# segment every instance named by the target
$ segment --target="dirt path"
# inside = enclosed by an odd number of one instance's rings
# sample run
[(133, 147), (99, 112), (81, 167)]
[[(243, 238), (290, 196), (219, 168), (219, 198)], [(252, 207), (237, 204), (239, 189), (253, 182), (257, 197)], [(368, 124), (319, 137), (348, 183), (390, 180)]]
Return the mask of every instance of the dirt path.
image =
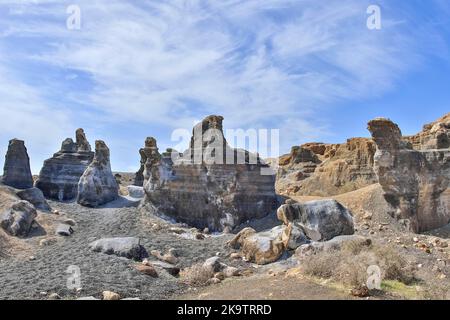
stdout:
[(237, 278), (229, 279), (218, 285), (208, 287), (201, 289), (196, 292), (191, 292), (177, 297), (178, 299), (195, 300), (213, 300), (217, 299), (232, 300), (322, 300), (338, 300), (353, 299), (348, 293), (317, 284), (306, 280), (294, 277), (287, 277), (283, 275), (257, 275), (246, 278)]

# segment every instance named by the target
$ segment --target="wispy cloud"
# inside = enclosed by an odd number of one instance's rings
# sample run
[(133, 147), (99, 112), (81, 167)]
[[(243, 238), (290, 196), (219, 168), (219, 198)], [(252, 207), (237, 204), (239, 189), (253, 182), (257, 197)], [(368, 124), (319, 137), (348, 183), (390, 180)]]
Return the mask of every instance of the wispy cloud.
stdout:
[[(65, 131), (63, 124), (73, 122), (73, 115), (81, 114), (84, 122), (126, 123), (130, 126), (148, 125), (148, 134), (153, 135), (152, 127), (165, 128), (157, 138), (168, 144), (170, 129), (191, 126), (194, 120), (208, 114), (223, 114), (229, 127), (257, 127), (280, 128), (284, 150), (303, 141), (321, 138), (327, 133), (326, 122), (321, 122), (319, 112), (328, 106), (343, 100), (357, 100), (379, 95), (393, 88), (397, 80), (410, 69), (420, 64), (423, 55), (420, 39), (429, 36), (439, 37), (439, 32), (424, 24), (422, 30), (411, 30), (402, 15), (383, 2), (383, 30), (371, 31), (366, 28), (366, 8), (372, 1), (351, 0), (341, 1), (291, 0), (241, 1), (234, 0), (214, 1), (118, 1), (78, 0), (82, 15), (82, 30), (66, 30), (66, 7), (74, 1), (24, 1), (3, 1), (2, 5), (10, 10), (0, 16), (0, 42), (6, 50), (1, 66), (12, 73), (17, 85), (10, 82), (10, 78), (0, 77), (0, 92), (7, 91), (8, 100), (3, 100), (3, 111), (12, 119), (10, 128), (2, 131), (2, 139), (18, 132), (17, 121), (31, 121), (29, 132), (35, 132), (35, 126), (43, 136), (52, 136), (52, 144), (64, 138), (55, 130)], [(46, 83), (27, 81), (30, 73), (17, 65), (35, 65), (38, 71), (49, 73)], [(58, 106), (49, 101), (49, 90), (58, 91)], [(131, 144), (121, 149), (136, 153), (137, 145)], [(102, 127), (104, 136), (115, 129)], [(23, 134), (32, 143), (40, 140)], [(116, 156), (129, 166), (123, 155)], [(91, 124), (93, 131), (101, 131), (95, 125)]]

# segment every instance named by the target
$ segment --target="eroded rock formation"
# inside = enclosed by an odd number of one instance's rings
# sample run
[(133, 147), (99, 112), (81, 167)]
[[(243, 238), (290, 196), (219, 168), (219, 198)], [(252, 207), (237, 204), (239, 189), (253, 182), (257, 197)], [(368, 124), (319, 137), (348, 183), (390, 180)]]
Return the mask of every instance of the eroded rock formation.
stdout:
[(103, 141), (97, 140), (95, 144), (95, 155), (93, 160), (81, 177), (78, 184), (78, 193), (77, 202), (83, 206), (96, 207), (112, 201), (118, 198), (119, 188), (115, 178), (111, 170), (110, 159), (110, 153), (109, 149)]
[(5, 157), (4, 170), (3, 176), (1, 182), (6, 185), (19, 189), (25, 189), (33, 187), (33, 181), (30, 167), (30, 163), (28, 154), (23, 140), (14, 139), (9, 142), (8, 150)]
[(145, 146), (139, 150), (141, 158), (140, 163), (140, 168), (137, 173), (136, 171), (134, 185), (137, 186), (143, 186), (148, 180), (150, 176), (152, 168), (158, 163), (160, 159), (160, 155), (158, 150), (157, 143), (156, 139), (152, 137), (147, 137), (145, 141)]
[(299, 147), (293, 147), (290, 154), (280, 157), (277, 178), (277, 191), (282, 194), (291, 195), (311, 195), (324, 196), (335, 195), (351, 191), (376, 183), (376, 175), (373, 169), (373, 159), (375, 151), (375, 144), (371, 139), (363, 138), (353, 138), (342, 144), (334, 144), (312, 143), (305, 144)]
[(35, 186), (43, 191), (45, 197), (61, 201), (66, 200), (71, 200), (77, 197), (78, 185), (80, 178), (93, 159), (94, 155), (86, 138), (83, 129), (76, 130), (76, 143), (70, 137), (63, 141), (60, 151), (54, 154), (53, 157), (45, 161), (38, 178)]
[(413, 136), (404, 137), (405, 139), (411, 143), (414, 149), (419, 150), (444, 149), (450, 148), (450, 112), (444, 116), (436, 121), (432, 123), (424, 125), (423, 130), (419, 133)]
[[(450, 176), (450, 150), (444, 136), (448, 134), (448, 120), (434, 124), (431, 128), (425, 125), (425, 131), (412, 138), (402, 139), (401, 129), (389, 119), (378, 118), (369, 122), (368, 127), (377, 146), (374, 162), (374, 168), (384, 192), (385, 199), (393, 206), (396, 218), (408, 221), (410, 229), (415, 232), (420, 232), (442, 227), (450, 222), (450, 192), (449, 188)], [(414, 150), (412, 144), (417, 148), (423, 148), (427, 150)], [(448, 115), (442, 119), (448, 119)]]
[(182, 154), (172, 150), (161, 155), (157, 151), (155, 144), (145, 166), (145, 176), (147, 180), (144, 186), (146, 194), (144, 207), (153, 212), (171, 217), (180, 222), (184, 222), (201, 229), (207, 228), (211, 231), (220, 231), (227, 227), (232, 228), (250, 219), (263, 217), (277, 209), (277, 198), (274, 188), (275, 176), (262, 174), (261, 168), (269, 169), (267, 165), (263, 164), (258, 157), (244, 150), (231, 149), (223, 136), (222, 122), (223, 118), (219, 116), (210, 116), (194, 127), (190, 148)]

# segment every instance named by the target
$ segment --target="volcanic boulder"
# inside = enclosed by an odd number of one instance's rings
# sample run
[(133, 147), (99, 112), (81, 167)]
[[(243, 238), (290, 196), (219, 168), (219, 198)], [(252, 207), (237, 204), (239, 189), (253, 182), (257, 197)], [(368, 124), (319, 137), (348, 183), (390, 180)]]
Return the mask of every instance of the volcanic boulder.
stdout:
[(92, 161), (95, 154), (91, 151), (89, 143), (86, 138), (83, 129), (76, 130), (76, 144), (70, 137), (63, 141), (60, 151), (54, 154), (53, 157), (45, 161), (35, 185), (41, 190), (46, 198), (62, 201), (67, 200), (71, 200), (77, 197), (78, 187), (78, 183), (82, 175)]
[(428, 149), (431, 144), (438, 143), (433, 147), (445, 147), (446, 143), (439, 144), (435, 138), (422, 140), (426, 146), (425, 150), (414, 150), (410, 139), (402, 139), (401, 129), (389, 119), (378, 118), (369, 122), (368, 127), (377, 146), (374, 168), (384, 192), (384, 197), (393, 208), (395, 217), (409, 222), (410, 229), (415, 232), (423, 232), (441, 227), (450, 223), (450, 192), (449, 188), (450, 178), (450, 148), (438, 149)]
[(9, 142), (8, 150), (5, 157), (4, 170), (3, 176), (1, 182), (6, 185), (19, 189), (27, 189), (33, 187), (33, 180), (30, 167), (30, 163), (28, 154), (23, 140), (14, 139)]
[(220, 231), (227, 227), (232, 228), (249, 219), (261, 218), (276, 210), (278, 201), (274, 188), (275, 176), (262, 174), (269, 167), (261, 162), (258, 156), (243, 150), (230, 148), (223, 135), (222, 122), (223, 118), (219, 116), (209, 116), (195, 126), (189, 149), (180, 154), (172, 149), (161, 155), (153, 149), (151, 156), (147, 159), (145, 172), (148, 179), (144, 186), (146, 194), (143, 207), (154, 213), (167, 216), (201, 229), (207, 228), (211, 231)]
[(22, 200), (15, 202), (7, 209), (0, 215), (0, 226), (9, 234), (13, 236), (22, 237), (27, 236), (32, 226), (33, 222), (37, 215), (36, 210), (32, 204), (27, 201)]
[(110, 158), (110, 153), (109, 149), (103, 141), (97, 139), (95, 147), (95, 154), (94, 159), (80, 178), (78, 185), (78, 195), (77, 202), (84, 206), (93, 207), (97, 207), (112, 201), (118, 198), (119, 188), (115, 178), (111, 171)]
[(325, 241), (341, 235), (350, 235), (354, 233), (354, 227), (353, 218), (350, 212), (338, 202), (334, 200), (319, 200), (302, 203), (291, 203), (282, 205), (277, 212), (278, 219), (282, 221), (286, 225), (293, 224), (300, 227), (309, 239), (316, 241)]

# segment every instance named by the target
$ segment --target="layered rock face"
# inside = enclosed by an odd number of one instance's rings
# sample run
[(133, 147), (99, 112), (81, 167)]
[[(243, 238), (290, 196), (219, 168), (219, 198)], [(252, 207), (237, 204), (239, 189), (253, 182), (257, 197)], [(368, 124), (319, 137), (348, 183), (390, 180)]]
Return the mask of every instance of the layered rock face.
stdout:
[(190, 148), (182, 154), (172, 150), (161, 155), (153, 149), (152, 155), (147, 159), (145, 172), (148, 179), (144, 186), (146, 197), (144, 201), (146, 208), (158, 214), (163, 214), (180, 222), (184, 222), (201, 229), (206, 227), (213, 231), (220, 231), (227, 227), (232, 228), (249, 219), (261, 218), (277, 209), (277, 197), (274, 189), (275, 177), (271, 175), (261, 175), (261, 169), (269, 167), (262, 163), (258, 157), (243, 150), (237, 150), (229, 147), (223, 135), (222, 122), (223, 118), (219, 116), (210, 116), (194, 127)]
[(311, 195), (324, 196), (335, 195), (351, 191), (376, 183), (377, 179), (373, 167), (373, 160), (376, 148), (374, 143), (371, 139), (361, 138), (348, 139), (345, 144), (334, 144), (312, 143), (305, 144), (299, 147), (293, 147), (290, 154), (280, 157), (277, 178), (277, 191), (282, 194), (291, 195)]
[[(390, 203), (395, 210), (395, 217), (409, 222), (410, 229), (415, 232), (422, 232), (442, 227), (450, 222), (450, 192), (449, 188), (450, 178), (450, 149), (445, 141), (443, 132), (448, 126), (448, 121), (432, 126), (439, 129), (435, 130), (426, 126), (424, 131), (413, 138), (402, 139), (402, 135), (398, 126), (389, 119), (378, 118), (369, 122), (368, 127), (377, 145), (374, 168), (384, 192), (385, 199)], [(414, 143), (416, 148), (422, 148), (426, 150), (415, 150), (411, 147)]]
[(81, 177), (78, 184), (78, 193), (77, 202), (83, 206), (96, 207), (112, 201), (118, 198), (119, 188), (115, 178), (111, 170), (110, 159), (110, 153), (109, 149), (103, 141), (97, 139), (95, 147), (95, 155), (93, 160)]
[(14, 139), (9, 142), (7, 153), (5, 157), (4, 172), (1, 181), (3, 184), (19, 189), (25, 189), (33, 187), (33, 180), (30, 167), (29, 157), (23, 140)]
[(83, 129), (76, 130), (76, 143), (70, 137), (63, 141), (60, 151), (54, 154), (53, 157), (45, 161), (38, 178), (35, 186), (43, 191), (45, 197), (61, 201), (67, 200), (71, 200), (77, 197), (78, 183), (82, 175), (94, 158), (94, 155), (84, 133)]
[(423, 131), (413, 136), (405, 137), (406, 140), (411, 143), (415, 150), (447, 149), (450, 148), (450, 112), (444, 116), (436, 121), (432, 123), (424, 125)]

